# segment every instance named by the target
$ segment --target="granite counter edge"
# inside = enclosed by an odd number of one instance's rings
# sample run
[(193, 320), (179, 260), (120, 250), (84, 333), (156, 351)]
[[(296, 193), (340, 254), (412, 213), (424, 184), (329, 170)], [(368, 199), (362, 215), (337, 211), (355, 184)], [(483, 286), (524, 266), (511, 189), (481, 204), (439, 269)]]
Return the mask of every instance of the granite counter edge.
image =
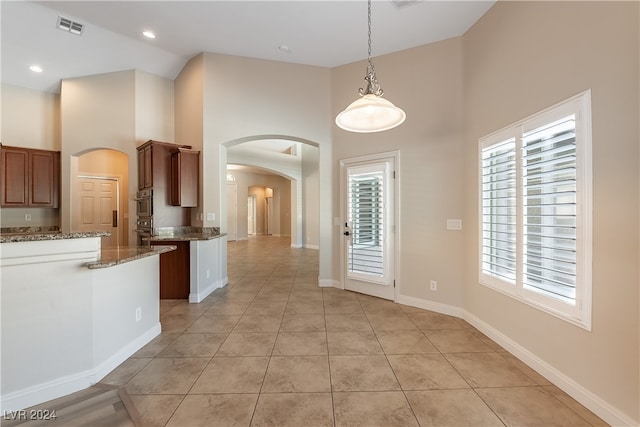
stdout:
[(85, 267), (92, 269), (98, 269), (107, 268), (145, 258), (176, 250), (178, 248), (174, 245), (157, 245), (150, 247), (125, 247), (129, 253), (121, 254), (119, 253), (124, 249), (121, 247), (101, 249), (100, 259), (85, 264)]

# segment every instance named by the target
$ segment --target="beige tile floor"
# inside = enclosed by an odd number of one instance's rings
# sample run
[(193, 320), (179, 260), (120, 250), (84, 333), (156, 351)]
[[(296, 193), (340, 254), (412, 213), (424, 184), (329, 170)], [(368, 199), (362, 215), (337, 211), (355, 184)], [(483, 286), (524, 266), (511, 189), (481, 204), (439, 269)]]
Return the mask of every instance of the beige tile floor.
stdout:
[(461, 319), (406, 306), (356, 293), (317, 287), (318, 253), (314, 250), (290, 248), (289, 238), (260, 237), (228, 244), (228, 286), (218, 290), (198, 305), (176, 300), (161, 300), (162, 334), (108, 375), (102, 382), (126, 387), (146, 426), (273, 426), (277, 427), (348, 426), (474, 426), (603, 426), (603, 421)]

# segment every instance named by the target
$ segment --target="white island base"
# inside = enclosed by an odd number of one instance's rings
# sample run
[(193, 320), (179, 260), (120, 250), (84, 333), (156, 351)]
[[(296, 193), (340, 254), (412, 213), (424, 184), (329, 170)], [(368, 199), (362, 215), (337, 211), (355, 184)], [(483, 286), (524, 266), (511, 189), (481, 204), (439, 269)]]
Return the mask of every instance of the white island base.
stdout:
[[(97, 382), (160, 333), (159, 312), (159, 256), (139, 256), (128, 262), (100, 265), (100, 237), (76, 238), (4, 243), (0, 244), (1, 332), (1, 392), (0, 411), (16, 411), (89, 387)], [(93, 261), (92, 269), (87, 267)]]

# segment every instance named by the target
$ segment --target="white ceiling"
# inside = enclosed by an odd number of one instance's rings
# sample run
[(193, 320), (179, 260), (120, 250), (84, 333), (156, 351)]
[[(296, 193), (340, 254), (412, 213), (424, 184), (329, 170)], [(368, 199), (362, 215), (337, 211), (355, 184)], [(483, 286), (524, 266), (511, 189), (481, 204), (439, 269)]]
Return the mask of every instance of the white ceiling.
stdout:
[[(58, 92), (60, 79), (130, 69), (137, 69), (174, 79), (189, 58), (201, 52), (213, 52), (325, 67), (334, 67), (367, 58), (367, 3), (363, 0), (339, 1), (273, 1), (263, 0), (253, 1), (228, 1), (1, 1), (1, 82), (39, 90)], [(372, 56), (376, 56), (462, 35), (493, 5), (495, 1), (402, 1), (374, 0), (372, 7)], [(84, 24), (83, 34), (78, 36), (56, 29), (56, 23), (59, 15)], [(142, 30), (153, 30), (158, 36), (151, 41), (141, 35)], [(39, 64), (45, 71), (37, 75), (27, 68), (32, 64)], [(278, 49), (282, 45), (288, 46), (288, 52)]]

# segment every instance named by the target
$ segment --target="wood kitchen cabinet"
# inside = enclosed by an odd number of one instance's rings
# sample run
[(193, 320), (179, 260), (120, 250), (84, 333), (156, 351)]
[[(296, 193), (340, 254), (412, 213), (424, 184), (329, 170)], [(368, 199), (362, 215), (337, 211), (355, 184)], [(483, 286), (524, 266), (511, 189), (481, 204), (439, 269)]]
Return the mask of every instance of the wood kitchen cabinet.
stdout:
[(1, 158), (0, 162), (2, 169), (0, 187), (0, 206), (7, 207), (59, 208), (60, 181), (60, 152), (54, 151), (5, 146), (0, 147)]
[(152, 144), (146, 144), (138, 148), (138, 186), (139, 190), (151, 188), (153, 187), (153, 177)]
[[(188, 226), (191, 222), (191, 207), (197, 206), (198, 194), (197, 186), (199, 174), (199, 151), (191, 150), (191, 146), (173, 144), (160, 141), (149, 140), (138, 147), (138, 189), (143, 190), (153, 190), (152, 207), (154, 228)], [(175, 181), (172, 171), (173, 155), (176, 151), (182, 153), (176, 160), (176, 176), (180, 178)], [(174, 188), (183, 188), (183, 191), (174, 192)]]
[(198, 190), (199, 152), (191, 150), (180, 148), (171, 153), (171, 166), (170, 164), (171, 184), (170, 201), (172, 206), (191, 207), (197, 207), (198, 201)]
[(178, 249), (160, 254), (160, 299), (188, 299), (190, 292), (190, 241), (168, 241), (152, 241), (150, 245), (175, 245)]

